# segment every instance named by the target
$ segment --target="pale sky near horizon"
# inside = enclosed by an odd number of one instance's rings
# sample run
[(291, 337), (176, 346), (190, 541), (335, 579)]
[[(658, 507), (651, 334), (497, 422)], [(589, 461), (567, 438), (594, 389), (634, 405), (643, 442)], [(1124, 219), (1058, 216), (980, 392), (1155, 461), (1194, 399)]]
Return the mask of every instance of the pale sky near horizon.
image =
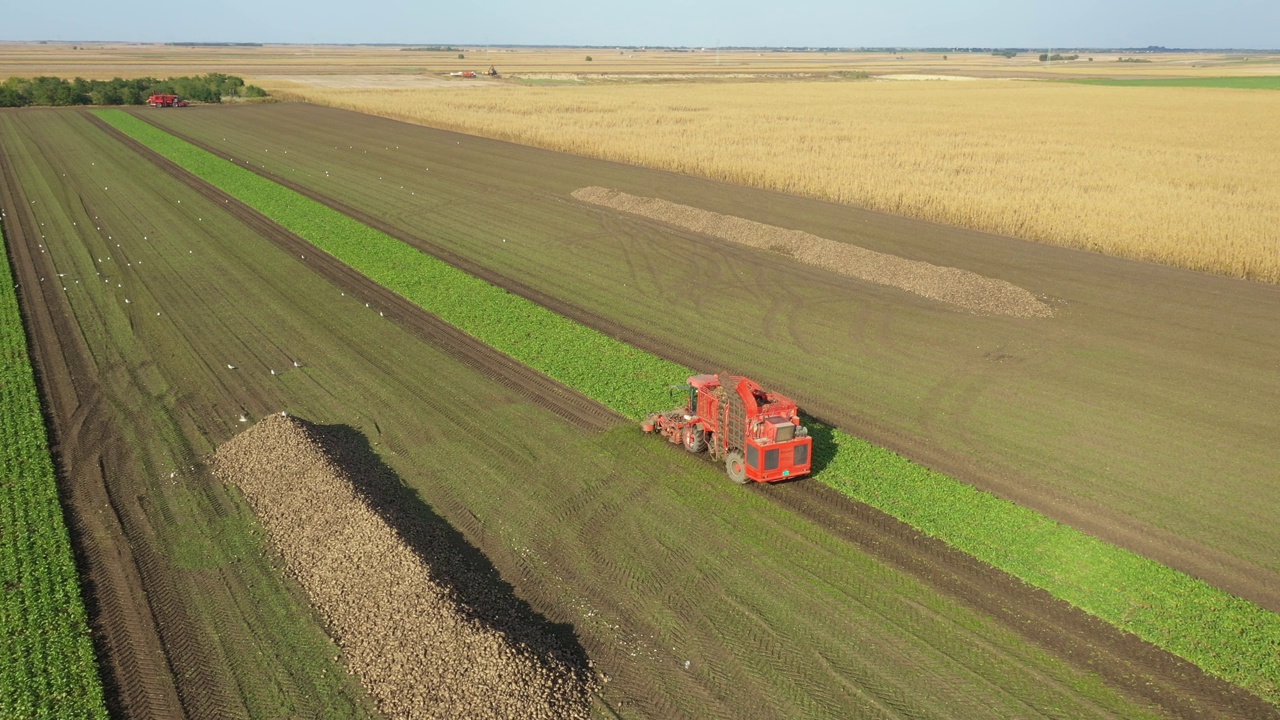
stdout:
[(789, 2), (651, 0), (647, 2), (563, 0), (426, 3), (413, 0), (220, 0), (215, 4), (175, 3), (170, 0), (130, 0), (125, 3), (104, 3), (99, 0), (6, 0), (10, 7), (0, 11), (0, 40), (96, 40), (162, 42), (226, 42), (594, 45), (924, 47), (1087, 47), (1280, 48), (1280, 0), (967, 0), (907, 0), (885, 1), (793, 0)]

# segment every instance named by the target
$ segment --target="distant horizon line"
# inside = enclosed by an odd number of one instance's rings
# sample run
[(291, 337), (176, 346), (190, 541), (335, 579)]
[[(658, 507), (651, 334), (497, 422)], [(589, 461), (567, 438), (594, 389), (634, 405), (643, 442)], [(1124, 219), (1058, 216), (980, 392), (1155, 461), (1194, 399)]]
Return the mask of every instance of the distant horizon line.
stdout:
[(1047, 46), (917, 46), (899, 45), (865, 46), (777, 45), (718, 45), (618, 44), (583, 45), (576, 44), (373, 42), (211, 41), (83, 40), (26, 40), (0, 39), (0, 44), (145, 45), (184, 47), (257, 47), (280, 46), (331, 47), (397, 47), (411, 50), (453, 52), (471, 49), (536, 49), (672, 51), (711, 51), (832, 52), (933, 52), (967, 53), (1007, 51), (1028, 52), (1047, 50), (1062, 51), (1142, 53), (1149, 54), (1198, 53), (1241, 53), (1280, 54), (1280, 49), (1227, 47), (1173, 48), (1161, 46), (1129, 47), (1061, 45)]

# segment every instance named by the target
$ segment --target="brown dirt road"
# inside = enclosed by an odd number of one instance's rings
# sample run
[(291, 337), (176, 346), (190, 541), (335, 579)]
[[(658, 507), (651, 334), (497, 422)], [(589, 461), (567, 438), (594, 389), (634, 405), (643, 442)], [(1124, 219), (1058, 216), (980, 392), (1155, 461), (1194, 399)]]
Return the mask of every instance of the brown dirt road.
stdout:
[[(812, 483), (801, 482), (759, 489), (764, 495), (862, 548), (866, 552), (908, 572), (941, 591), (958, 598), (1005, 623), (1035, 643), (1080, 666), (1088, 668), (1173, 717), (1280, 717), (1275, 709), (1249, 693), (1205, 674), (1194, 666), (1130, 635), (1126, 634), (1046, 594), (919, 533), (888, 515)], [(461, 258), (445, 249), (434, 245), (425, 249), (449, 263), (562, 311), (566, 304)], [(246, 218), (256, 213), (143, 147), (120, 138), (174, 176)], [(302, 243), (318, 259), (312, 267), (327, 277), (344, 277), (345, 286), (358, 293), (373, 292), (371, 281), (350, 271), (342, 272), (342, 264), (295, 237), (290, 242)], [(277, 177), (271, 178), (394, 235), (394, 228), (381, 219)], [(610, 649), (589, 647), (592, 654), (608, 659)], [(669, 346), (653, 342), (649, 347), (663, 353)], [(419, 308), (405, 311), (425, 315)]]

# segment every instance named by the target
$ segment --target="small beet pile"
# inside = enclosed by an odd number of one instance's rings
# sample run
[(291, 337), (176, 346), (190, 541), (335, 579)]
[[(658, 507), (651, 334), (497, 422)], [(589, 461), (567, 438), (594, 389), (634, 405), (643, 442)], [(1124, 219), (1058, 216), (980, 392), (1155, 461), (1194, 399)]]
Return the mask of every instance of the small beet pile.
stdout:
[(637, 215), (724, 240), (785, 255), (797, 261), (854, 278), (900, 289), (972, 312), (1020, 317), (1048, 317), (1053, 315), (1051, 308), (1028, 291), (1011, 283), (957, 268), (935, 265), (878, 252), (806, 233), (654, 198), (638, 196), (602, 187), (585, 187), (570, 194), (579, 201)]
[[(432, 546), (432, 529), (408, 532), (419, 537), (406, 537), (404, 523), (388, 524), (386, 510), (373, 507), (360, 474), (379, 471), (369, 452), (335, 450), (333, 438), (303, 420), (272, 414), (221, 447), (211, 461), (217, 477), (240, 488), (285, 563), (327, 623), (350, 671), (357, 676), (385, 715), (394, 718), (587, 718), (596, 679), (584, 658), (546, 649), (556, 645), (540, 627), (512, 628), (485, 621), (485, 612), (499, 612), (505, 620), (523, 617), (509, 588), (480, 594), (499, 597), (482, 608), (465, 600), (478, 586), (495, 581), (492, 569), (460, 583), (469, 586), (459, 593), (458, 573), (471, 567), (451, 556), (440, 558), (445, 571), (437, 572), (423, 556)], [(450, 542), (440, 542), (440, 552), (456, 554)]]

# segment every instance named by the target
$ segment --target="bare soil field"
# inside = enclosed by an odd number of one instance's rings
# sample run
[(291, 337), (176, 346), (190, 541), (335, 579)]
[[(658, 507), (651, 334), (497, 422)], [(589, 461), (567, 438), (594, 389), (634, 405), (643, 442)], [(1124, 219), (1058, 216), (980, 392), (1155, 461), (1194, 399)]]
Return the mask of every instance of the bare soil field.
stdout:
[[(518, 597), (582, 647), (610, 677), (600, 701), (630, 717), (849, 716), (891, 710), (900, 714), (987, 717), (1064, 713), (1077, 718), (1265, 714), (1268, 706), (1160, 652), (1143, 660), (1114, 633), (1073, 630), (1069, 608), (1051, 601), (1022, 628), (1036, 602), (1007, 584), (996, 592), (1011, 608), (992, 617), (984, 609), (994, 581), (945, 559), (934, 544), (842, 513), (839, 523), (870, 528), (867, 552), (889, 539), (916, 560), (884, 563), (828, 529), (820, 506), (798, 513), (763, 493), (741, 493), (707, 464), (638, 436), (632, 427), (592, 432), (609, 421), (565, 422), (562, 413), (578, 401), (484, 364), (466, 347), (419, 330), (374, 290), (264, 226), (227, 197), (179, 178), (74, 111), (0, 112), (5, 219), (53, 423), (65, 492), (117, 712), (135, 717), (361, 715), (373, 712), (298, 586), (284, 576), (245, 504), (208, 473), (200, 460), (255, 419), (282, 410), (358, 434), (397, 477), (413, 516), (446, 522), (494, 568), (484, 589)], [(971, 577), (962, 593), (930, 575)]]
[[(1274, 609), (1280, 608), (1273, 516), (1280, 498), (1264, 480), (1279, 462), (1271, 436), (1280, 389), (1280, 375), (1272, 360), (1280, 351), (1280, 289), (1056, 248), (791, 197), (610, 164), (304, 105), (142, 115), (192, 137), (219, 153), (336, 204), (376, 226), (595, 326), (695, 367), (729, 367), (756, 376), (799, 398), (814, 414), (937, 468)], [(1000, 278), (1049, 298), (1053, 319), (962, 317), (892, 290), (861, 283), (687, 231), (577, 204), (569, 195), (586, 185), (599, 185), (801, 231), (878, 251)], [(785, 288), (762, 302), (758, 287)]]

